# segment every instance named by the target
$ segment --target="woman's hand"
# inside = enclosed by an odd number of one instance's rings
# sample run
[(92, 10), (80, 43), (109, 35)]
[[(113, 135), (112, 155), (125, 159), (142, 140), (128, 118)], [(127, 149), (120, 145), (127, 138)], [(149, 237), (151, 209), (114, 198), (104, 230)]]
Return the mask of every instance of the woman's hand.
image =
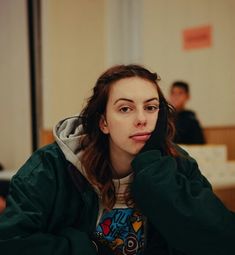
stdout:
[(157, 122), (154, 130), (151, 135), (151, 136), (139, 153), (141, 153), (152, 150), (159, 150), (163, 153), (165, 152), (166, 146), (167, 127), (168, 119), (168, 107), (167, 102), (163, 101), (161, 102), (160, 103), (160, 107)]

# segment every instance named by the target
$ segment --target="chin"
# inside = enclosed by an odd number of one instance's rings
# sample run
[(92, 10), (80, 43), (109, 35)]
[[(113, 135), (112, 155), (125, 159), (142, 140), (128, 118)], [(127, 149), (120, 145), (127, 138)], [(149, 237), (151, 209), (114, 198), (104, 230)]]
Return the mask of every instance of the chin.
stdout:
[(135, 156), (137, 155), (144, 146), (144, 145), (140, 147), (135, 149), (132, 154)]

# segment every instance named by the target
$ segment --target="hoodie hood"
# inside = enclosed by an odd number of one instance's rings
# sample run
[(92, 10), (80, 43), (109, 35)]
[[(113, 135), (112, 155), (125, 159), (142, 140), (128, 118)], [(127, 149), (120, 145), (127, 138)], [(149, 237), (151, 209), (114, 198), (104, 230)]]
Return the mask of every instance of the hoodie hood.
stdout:
[(87, 179), (87, 177), (85, 171), (82, 166), (80, 160), (82, 153), (81, 142), (81, 138), (85, 136), (82, 125), (81, 117), (79, 116), (74, 116), (62, 120), (54, 127), (53, 132), (53, 133), (55, 140), (60, 148), (64, 154), (66, 159), (71, 163), (81, 172), (83, 176)]
[[(82, 165), (80, 159), (83, 152), (81, 144), (81, 140), (85, 135), (82, 124), (82, 120), (80, 116), (73, 116), (60, 121), (54, 128), (53, 132), (55, 140), (65, 156), (66, 159), (75, 166), (78, 171), (90, 182)], [(114, 180), (114, 184), (117, 191), (117, 197), (120, 187), (125, 184), (126, 181), (132, 181), (132, 173), (127, 176), (118, 180)], [(100, 218), (104, 208), (101, 201), (101, 195), (99, 189), (95, 185), (91, 184), (98, 195), (99, 199), (99, 208), (98, 219)]]

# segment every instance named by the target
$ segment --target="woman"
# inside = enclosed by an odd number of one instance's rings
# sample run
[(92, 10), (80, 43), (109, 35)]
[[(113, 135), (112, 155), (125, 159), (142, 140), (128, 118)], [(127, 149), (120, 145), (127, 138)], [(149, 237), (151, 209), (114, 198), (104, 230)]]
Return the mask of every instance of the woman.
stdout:
[(158, 75), (138, 65), (120, 65), (109, 69), (98, 78), (93, 93), (79, 117), (74, 117), (63, 120), (54, 129), (56, 143), (37, 150), (12, 179), (6, 209), (0, 217), (0, 249), (3, 254), (36, 255), (122, 254), (167, 254), (208, 255), (231, 254), (235, 239), (234, 214), (228, 211), (213, 193), (210, 185), (200, 172), (195, 161), (182, 150), (171, 142), (174, 132), (171, 119), (172, 111), (165, 99), (158, 85)]

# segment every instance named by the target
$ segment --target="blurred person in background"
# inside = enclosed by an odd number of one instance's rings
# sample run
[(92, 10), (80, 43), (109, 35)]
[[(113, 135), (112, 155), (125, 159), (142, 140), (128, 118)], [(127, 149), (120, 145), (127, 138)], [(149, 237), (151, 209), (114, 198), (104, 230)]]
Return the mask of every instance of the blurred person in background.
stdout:
[(175, 121), (176, 133), (174, 138), (174, 142), (180, 144), (204, 144), (205, 142), (204, 134), (199, 121), (194, 111), (186, 109), (186, 105), (190, 97), (190, 91), (189, 86), (186, 82), (180, 81), (175, 81), (171, 86), (170, 90), (170, 94), (169, 101), (174, 107), (176, 111)]

